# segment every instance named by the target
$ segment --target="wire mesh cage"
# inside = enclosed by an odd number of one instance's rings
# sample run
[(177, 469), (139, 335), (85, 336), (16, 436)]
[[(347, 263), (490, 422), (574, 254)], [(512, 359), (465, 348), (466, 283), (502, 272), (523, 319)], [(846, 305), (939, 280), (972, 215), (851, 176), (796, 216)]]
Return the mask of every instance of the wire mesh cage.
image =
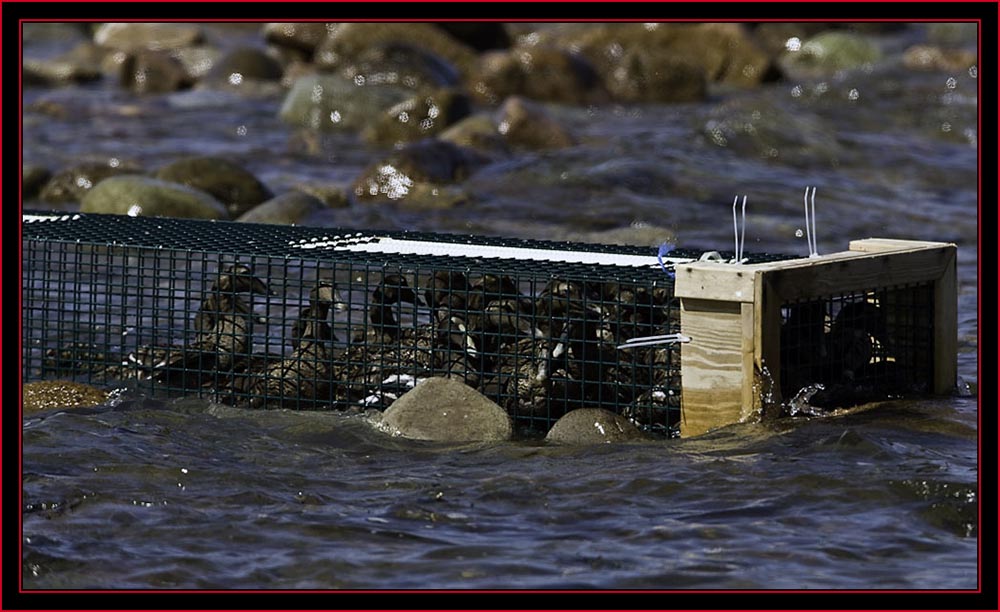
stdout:
[[(202, 395), (214, 401), (252, 408), (326, 409), (383, 408), (429, 375), (457, 377), (503, 406), (523, 430), (544, 430), (565, 412), (577, 407), (602, 407), (627, 416), (645, 430), (666, 434), (676, 430), (680, 407), (680, 371), (677, 345), (620, 347), (632, 339), (680, 332), (680, 322), (669, 267), (661, 267), (653, 249), (412, 233), (369, 232), (98, 215), (33, 215), (23, 218), (23, 378), (70, 377), (81, 382), (113, 384), (124, 380), (150, 393)], [(672, 251), (663, 263), (689, 260), (699, 253)]]
[[(25, 380), (67, 378), (93, 384), (128, 385), (149, 394), (193, 395), (244, 408), (311, 410), (383, 409), (423, 379), (440, 375), (459, 379), (504, 407), (519, 430), (544, 432), (562, 415), (575, 408), (600, 407), (623, 415), (648, 433), (677, 436), (684, 413), (719, 411), (736, 402), (738, 411), (757, 402), (748, 392), (745, 354), (774, 369), (782, 399), (813, 383), (824, 385), (812, 405), (845, 405), (924, 387), (938, 363), (938, 286), (931, 282), (886, 283), (807, 294), (784, 291), (774, 326), (762, 315), (748, 332), (745, 301), (756, 289), (737, 290), (732, 298), (726, 283), (713, 278), (683, 296), (676, 292), (676, 273), (718, 274), (719, 269), (742, 284), (754, 269), (803, 265), (789, 256), (755, 254), (740, 265), (700, 264), (701, 252), (438, 234), (361, 231), (103, 215), (56, 215), (37, 213), (22, 217), (22, 374)], [(663, 343), (663, 337), (695, 336), (690, 344)]]

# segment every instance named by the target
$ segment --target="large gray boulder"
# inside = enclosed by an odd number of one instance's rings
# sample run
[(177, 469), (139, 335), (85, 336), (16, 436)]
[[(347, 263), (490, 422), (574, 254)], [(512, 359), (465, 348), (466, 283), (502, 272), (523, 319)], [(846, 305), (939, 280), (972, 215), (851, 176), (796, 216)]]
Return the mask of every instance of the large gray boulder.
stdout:
[(455, 379), (434, 377), (422, 381), (391, 404), (384, 414), (382, 423), (389, 431), (407, 438), (448, 442), (471, 441), (497, 441), (508, 440), (512, 433), (510, 418), (501, 407), (474, 389)]

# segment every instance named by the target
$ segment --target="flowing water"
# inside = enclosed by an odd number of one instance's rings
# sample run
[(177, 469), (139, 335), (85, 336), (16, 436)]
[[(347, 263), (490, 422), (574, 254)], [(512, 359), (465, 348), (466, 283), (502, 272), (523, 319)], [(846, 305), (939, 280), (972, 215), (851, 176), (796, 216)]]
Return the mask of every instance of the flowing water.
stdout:
[[(337, 414), (241, 411), (193, 399), (162, 401), (127, 393), (102, 407), (25, 414), (22, 432), (22, 585), (28, 589), (281, 589), (885, 589), (973, 589), (978, 584), (978, 360), (977, 81), (975, 71), (915, 72), (900, 66), (899, 52), (923, 35), (915, 29), (878, 37), (887, 58), (866, 70), (791, 79), (750, 91), (719, 91), (702, 104), (551, 108), (578, 133), (580, 145), (557, 151), (519, 154), (471, 176), (461, 187), (472, 196), (465, 205), (444, 211), (411, 211), (387, 204), (325, 210), (307, 221), (317, 225), (602, 240), (641, 235), (650, 245), (669, 238), (684, 249), (728, 249), (731, 244), (731, 199), (749, 193), (746, 251), (806, 253), (800, 196), (805, 185), (816, 185), (819, 252), (844, 250), (849, 240), (874, 236), (956, 242), (959, 248), (959, 390), (952, 396), (886, 403), (824, 416), (735, 425), (697, 438), (592, 447), (563, 447), (532, 441), (455, 446), (388, 438), (360, 418)], [(289, 153), (290, 128), (277, 119), (280, 91), (243, 94), (201, 90), (138, 99), (107, 83), (58, 89), (25, 89), (25, 108), (44, 102), (72, 109), (63, 116), (27, 111), (23, 129), (23, 160), (56, 169), (80, 159), (116, 157), (153, 168), (190, 153), (225, 155), (249, 168), (277, 194), (305, 182), (350, 180), (381, 153), (351, 135), (326, 137), (319, 155)], [(30, 40), (26, 51), (41, 56), (59, 51), (59, 40)], [(232, 39), (260, 43), (254, 30), (238, 29)]]

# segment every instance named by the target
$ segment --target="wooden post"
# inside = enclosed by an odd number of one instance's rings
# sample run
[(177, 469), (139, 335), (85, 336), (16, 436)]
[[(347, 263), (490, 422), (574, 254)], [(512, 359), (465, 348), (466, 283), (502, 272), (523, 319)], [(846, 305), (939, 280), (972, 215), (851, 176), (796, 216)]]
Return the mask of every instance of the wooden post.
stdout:
[(736, 265), (701, 261), (677, 266), (675, 294), (681, 301), (681, 328), (692, 341), (681, 346), (682, 395), (681, 436), (699, 435), (717, 427), (758, 418), (768, 402), (781, 401), (780, 341), (782, 304), (901, 285), (928, 282), (934, 283), (934, 357), (933, 392), (946, 393), (955, 386), (957, 341), (956, 250), (955, 244), (879, 239), (852, 241), (847, 251), (817, 257), (750, 265)]

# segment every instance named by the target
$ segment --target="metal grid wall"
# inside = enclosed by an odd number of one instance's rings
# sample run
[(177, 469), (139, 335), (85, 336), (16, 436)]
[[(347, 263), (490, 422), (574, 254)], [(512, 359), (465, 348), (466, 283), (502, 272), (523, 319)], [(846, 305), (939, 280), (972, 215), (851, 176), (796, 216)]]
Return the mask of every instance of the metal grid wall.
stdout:
[[(629, 339), (681, 331), (672, 277), (658, 266), (587, 265), (570, 261), (381, 253), (364, 249), (384, 239), (430, 242), (461, 253), (470, 246), (530, 249), (534, 252), (602, 254), (656, 261), (653, 249), (401, 232), (389, 233), (95, 215), (43, 216), (22, 225), (23, 378), (69, 378), (95, 384), (127, 384), (149, 393), (171, 395), (196, 394), (215, 401), (252, 408), (349, 409), (384, 408), (419, 380), (435, 374), (458, 377), (507, 409), (521, 430), (544, 431), (563, 413), (578, 407), (601, 407), (626, 415), (648, 432), (675, 434), (680, 410), (680, 367), (678, 344), (617, 349)], [(697, 257), (701, 253), (672, 251), (671, 257)], [(781, 259), (761, 254), (754, 261)]]
[(928, 393), (933, 372), (934, 338), (933, 334), (934, 308), (933, 282), (886, 287), (785, 304), (782, 308), (781, 353), (781, 390), (786, 402), (801, 393), (810, 394), (807, 400), (810, 405), (828, 409), (912, 394)]

